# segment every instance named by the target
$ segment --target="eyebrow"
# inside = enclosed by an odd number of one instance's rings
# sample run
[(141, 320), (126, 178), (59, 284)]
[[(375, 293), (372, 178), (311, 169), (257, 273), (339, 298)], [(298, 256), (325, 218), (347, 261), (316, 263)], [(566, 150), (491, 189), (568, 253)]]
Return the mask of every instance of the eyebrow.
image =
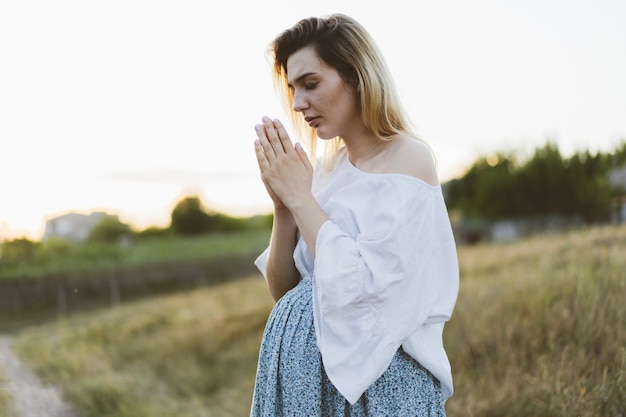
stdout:
[(294, 80), (296, 81), (290, 82), (288, 83), (288, 87), (292, 88), (293, 86), (293, 84), (297, 84), (309, 76), (316, 74), (313, 72), (308, 72), (299, 76)]

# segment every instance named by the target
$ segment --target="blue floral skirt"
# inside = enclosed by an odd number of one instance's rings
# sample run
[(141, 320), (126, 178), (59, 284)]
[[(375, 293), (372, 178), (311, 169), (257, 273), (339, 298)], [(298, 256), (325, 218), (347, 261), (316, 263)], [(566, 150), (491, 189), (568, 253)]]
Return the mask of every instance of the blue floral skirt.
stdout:
[(251, 412), (252, 417), (308, 416), (364, 416), (416, 416), (441, 417), (446, 415), (440, 385), (436, 378), (400, 348), (385, 373), (352, 405), (337, 391), (325, 373), (317, 344), (313, 321), (312, 298), (312, 283), (310, 279), (304, 279), (281, 298), (272, 311), (268, 320), (261, 345)]

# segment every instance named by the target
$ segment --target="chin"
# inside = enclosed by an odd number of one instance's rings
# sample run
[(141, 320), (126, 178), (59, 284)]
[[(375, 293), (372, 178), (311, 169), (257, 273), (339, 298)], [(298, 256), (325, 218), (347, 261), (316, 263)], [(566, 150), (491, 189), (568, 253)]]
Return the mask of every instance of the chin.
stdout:
[(335, 138), (337, 135), (326, 132), (323, 131), (318, 129), (316, 133), (319, 138), (323, 140), (327, 140)]

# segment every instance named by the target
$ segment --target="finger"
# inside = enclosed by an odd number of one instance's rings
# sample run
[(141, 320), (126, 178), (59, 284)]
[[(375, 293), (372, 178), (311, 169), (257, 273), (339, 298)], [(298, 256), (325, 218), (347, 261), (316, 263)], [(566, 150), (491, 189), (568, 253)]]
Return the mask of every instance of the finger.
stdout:
[(283, 149), (287, 152), (290, 152), (293, 148), (293, 144), (291, 140), (287, 131), (282, 123), (279, 119), (274, 119), (273, 124), (276, 130), (278, 137), (282, 144)]
[(275, 160), (276, 156), (275, 152), (266, 135), (265, 131), (264, 126), (256, 124), (255, 127), (255, 131), (257, 135), (257, 141), (260, 148), (265, 153), (265, 157), (269, 160)]
[(274, 150), (275, 154), (278, 154), (278, 152), (285, 152), (283, 145), (278, 136), (277, 131), (271, 119), (266, 116), (265, 115), (262, 119), (264, 130), (265, 128), (265, 134), (270, 144)]
[(271, 199), (275, 201), (276, 203), (279, 199), (273, 189), (269, 183), (266, 173), (270, 166), (265, 155), (265, 153), (259, 140), (255, 140), (255, 150), (259, 167), (261, 179)]
[(270, 164), (267, 158), (266, 150), (263, 148), (262, 143), (258, 138), (255, 142), (255, 151), (257, 159), (257, 162), (261, 171), (262, 172), (269, 168)]
[(298, 141), (295, 145), (295, 149), (300, 159), (307, 168), (309, 170), (313, 170), (313, 167), (309, 158), (306, 152)]

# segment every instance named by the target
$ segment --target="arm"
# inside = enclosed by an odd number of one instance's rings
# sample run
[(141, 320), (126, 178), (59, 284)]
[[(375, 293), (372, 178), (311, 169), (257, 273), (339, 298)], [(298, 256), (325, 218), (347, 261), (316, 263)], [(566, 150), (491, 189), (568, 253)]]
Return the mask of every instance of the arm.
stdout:
[(297, 241), (297, 230), (295, 221), (288, 209), (279, 207), (274, 209), (274, 218), (265, 274), (266, 280), (271, 294), (275, 301), (278, 301), (283, 295), (297, 284), (299, 279), (299, 274), (295, 266), (293, 259), (293, 254)]

